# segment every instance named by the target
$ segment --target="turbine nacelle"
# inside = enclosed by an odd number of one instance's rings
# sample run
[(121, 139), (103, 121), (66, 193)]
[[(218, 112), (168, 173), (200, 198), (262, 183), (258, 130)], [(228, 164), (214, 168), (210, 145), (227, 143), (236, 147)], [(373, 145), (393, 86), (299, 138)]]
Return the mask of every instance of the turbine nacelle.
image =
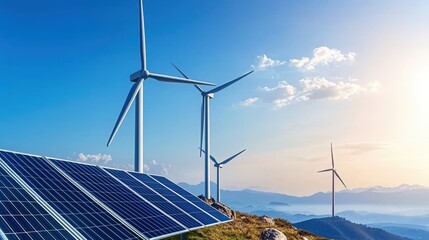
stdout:
[(214, 97), (214, 93), (210, 93), (206, 95), (211, 99), (215, 98)]
[(132, 82), (136, 82), (140, 80), (141, 79), (145, 79), (149, 78), (150, 74), (151, 73), (147, 70), (140, 70), (130, 75), (130, 81)]

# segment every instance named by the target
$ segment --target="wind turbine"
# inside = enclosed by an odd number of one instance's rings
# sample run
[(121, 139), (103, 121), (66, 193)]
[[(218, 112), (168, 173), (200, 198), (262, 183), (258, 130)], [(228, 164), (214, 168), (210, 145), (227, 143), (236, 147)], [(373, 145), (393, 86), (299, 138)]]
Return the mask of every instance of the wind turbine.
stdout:
[(139, 0), (140, 22), (140, 48), (141, 68), (142, 69), (130, 75), (130, 80), (134, 83), (130, 90), (113, 130), (108, 141), (107, 146), (109, 146), (114, 138), (132, 104), (136, 100), (135, 108), (136, 110), (135, 119), (135, 172), (143, 172), (143, 82), (149, 78), (164, 82), (194, 84), (209, 85), (215, 85), (213, 84), (194, 80), (159, 74), (149, 72), (147, 68), (145, 35), (144, 20), (143, 1)]
[[(219, 163), (212, 155), (210, 155), (210, 159), (214, 162), (214, 167), (218, 168), (217, 169), (217, 202), (220, 202), (220, 168), (223, 168), (223, 166), (232, 160), (245, 151), (247, 150), (245, 149), (238, 153)], [(200, 148), (200, 149), (203, 153), (205, 151)]]
[(346, 189), (347, 187), (335, 169), (334, 162), (334, 158), (333, 153), (332, 142), (331, 144), (331, 152), (332, 168), (319, 171), (317, 172), (319, 173), (323, 172), (327, 172), (331, 171), (332, 173), (332, 217), (336, 216), (335, 215), (335, 176), (339, 179)]
[[(210, 99), (214, 98), (214, 94), (218, 92), (240, 80), (253, 72), (253, 70), (233, 80), (222, 85), (212, 89), (208, 91), (205, 91), (195, 84), (195, 86), (202, 96), (201, 113), (200, 141), (200, 157), (201, 157), (203, 137), (203, 133), (205, 129), (205, 191), (205, 197), (210, 199), (210, 156), (210, 113), (209, 109), (210, 105)], [(189, 77), (175, 65), (171, 64), (186, 78), (189, 79)]]

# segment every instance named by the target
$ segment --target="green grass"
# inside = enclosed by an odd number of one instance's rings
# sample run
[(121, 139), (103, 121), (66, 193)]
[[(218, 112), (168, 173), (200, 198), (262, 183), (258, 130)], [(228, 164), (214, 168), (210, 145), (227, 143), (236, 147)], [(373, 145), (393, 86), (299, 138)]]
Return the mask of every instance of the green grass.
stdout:
[[(186, 235), (185, 239), (192, 240), (259, 240), (259, 235), (263, 229), (272, 227), (277, 229), (285, 234), (288, 240), (303, 240), (305, 236), (309, 240), (325, 240), (325, 238), (319, 237), (305, 231), (297, 229), (291, 225), (288, 221), (281, 219), (275, 219), (275, 226), (271, 226), (261, 220), (256, 216), (237, 212), (237, 218), (232, 222), (201, 229), (191, 232)], [(179, 240), (181, 237), (171, 237), (167, 240)]]

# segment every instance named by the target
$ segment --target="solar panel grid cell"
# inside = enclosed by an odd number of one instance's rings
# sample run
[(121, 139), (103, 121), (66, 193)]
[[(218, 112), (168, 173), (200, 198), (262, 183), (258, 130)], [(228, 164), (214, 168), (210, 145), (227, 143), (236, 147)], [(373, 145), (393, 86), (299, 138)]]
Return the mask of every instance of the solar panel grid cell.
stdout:
[(133, 176), (145, 184), (158, 193), (166, 198), (171, 202), (185, 211), (201, 222), (207, 225), (215, 224), (220, 222), (219, 221), (194, 204), (169, 189), (152, 178), (148, 175), (139, 173), (131, 172), (129, 174)]
[(192, 229), (194, 228), (203, 227), (204, 225), (197, 221), (186, 213), (174, 205), (157, 193), (145, 185), (141, 182), (130, 175), (126, 172), (121, 170), (108, 169), (104, 169), (117, 178), (125, 184), (131, 188), (142, 197), (143, 197), (155, 205), (169, 215), (184, 225), (188, 228)]
[(169, 180), (167, 178), (160, 176), (152, 175), (151, 177), (185, 198), (214, 217), (220, 221), (224, 222), (225, 221), (230, 221), (231, 219), (226, 216), (207, 204), (202, 201), (198, 198), (182, 188)]
[(54, 209), (83, 235), (88, 239), (140, 239), (137, 235), (127, 228), (107, 212), (54, 169), (48, 162), (40, 157), (31, 156), (6, 152), (0, 152), (0, 156), (20, 177), (24, 179), (31, 188), (35, 191)]
[(53, 160), (52, 162), (98, 199), (146, 236), (152, 238), (174, 234), (177, 234), (188, 231), (186, 229), (140, 198), (136, 194), (99, 167), (63, 161)]
[(8, 239), (71, 239), (74, 237), (56, 220), (23, 188), (3, 169), (0, 166), (0, 227), (2, 234)]

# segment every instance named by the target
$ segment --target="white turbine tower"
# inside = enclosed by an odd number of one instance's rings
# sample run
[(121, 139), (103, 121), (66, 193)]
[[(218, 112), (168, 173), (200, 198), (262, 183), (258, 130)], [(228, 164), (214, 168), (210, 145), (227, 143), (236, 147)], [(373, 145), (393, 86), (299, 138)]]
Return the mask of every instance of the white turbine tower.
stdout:
[[(219, 163), (212, 155), (210, 155), (210, 159), (214, 162), (214, 167), (218, 168), (217, 169), (217, 202), (220, 202), (220, 168), (223, 168), (223, 166), (232, 160), (245, 151), (247, 150), (245, 149), (238, 153)], [(200, 149), (203, 153), (205, 151), (200, 148)]]
[[(224, 84), (213, 89), (208, 91), (203, 91), (199, 86), (195, 85), (195, 86), (202, 96), (201, 113), (201, 118), (200, 141), (200, 157), (202, 151), (203, 133), (205, 129), (205, 135), (204, 133), (205, 139), (205, 197), (210, 198), (211, 191), (210, 190), (210, 151), (211, 153), (210, 146), (210, 113), (209, 109), (210, 105), (210, 99), (214, 98), (214, 94), (220, 91), (238, 81), (250, 74), (254, 71), (250, 71), (242, 76)], [(189, 79), (189, 77), (182, 71), (178, 67), (173, 64), (174, 67), (181, 73), (183, 77)]]
[(347, 187), (335, 169), (334, 162), (334, 158), (333, 153), (332, 142), (331, 144), (331, 152), (332, 168), (319, 171), (318, 172), (318, 173), (322, 172), (326, 172), (331, 171), (332, 173), (332, 217), (336, 216), (335, 215), (335, 176), (339, 179), (346, 189)]
[(164, 75), (149, 72), (147, 68), (145, 35), (144, 22), (143, 1), (139, 0), (140, 20), (140, 48), (141, 68), (142, 69), (130, 75), (130, 80), (134, 83), (129, 93), (122, 109), (112, 132), (108, 141), (107, 146), (109, 146), (114, 138), (134, 100), (135, 100), (136, 113), (135, 118), (135, 172), (143, 172), (143, 83), (146, 79), (151, 78), (162, 82), (181, 83), (209, 85), (215, 85), (208, 83), (182, 78)]

